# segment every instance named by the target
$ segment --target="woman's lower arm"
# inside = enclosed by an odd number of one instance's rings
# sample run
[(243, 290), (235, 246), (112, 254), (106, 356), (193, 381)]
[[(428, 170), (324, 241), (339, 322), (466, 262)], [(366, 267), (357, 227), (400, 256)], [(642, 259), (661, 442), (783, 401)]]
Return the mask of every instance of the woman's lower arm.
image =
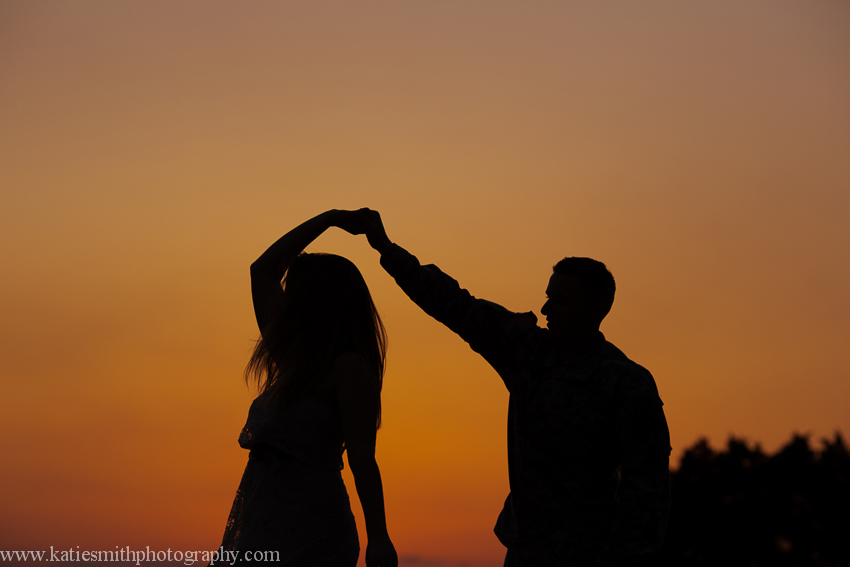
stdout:
[(252, 274), (262, 273), (267, 274), (271, 273), (280, 280), (294, 258), (327, 229), (334, 225), (334, 221), (339, 211), (329, 210), (310, 219), (289, 231), (269, 247), (251, 266)]
[(368, 537), (372, 541), (387, 536), (387, 530), (382, 483), (379, 468), (374, 457), (353, 457), (349, 454), (349, 465), (354, 476), (356, 488), (364, 513)]

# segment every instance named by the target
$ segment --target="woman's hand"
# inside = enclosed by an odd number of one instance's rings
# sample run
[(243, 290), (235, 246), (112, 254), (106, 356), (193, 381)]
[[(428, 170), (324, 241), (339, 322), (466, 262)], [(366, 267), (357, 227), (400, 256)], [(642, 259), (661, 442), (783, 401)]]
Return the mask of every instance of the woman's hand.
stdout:
[(366, 234), (371, 227), (371, 222), (363, 212), (369, 209), (361, 209), (356, 211), (344, 210), (335, 210), (329, 211), (332, 215), (332, 221), (334, 225), (353, 235)]
[(367, 567), (398, 567), (398, 558), (397, 553), (387, 533), (382, 536), (376, 539), (370, 539), (367, 545), (365, 559)]
[(392, 244), (387, 235), (382, 222), (379, 212), (367, 208), (363, 208), (355, 211), (341, 210), (328, 211), (333, 214), (333, 224), (338, 227), (353, 235), (365, 234), (370, 244), (374, 249), (383, 254)]

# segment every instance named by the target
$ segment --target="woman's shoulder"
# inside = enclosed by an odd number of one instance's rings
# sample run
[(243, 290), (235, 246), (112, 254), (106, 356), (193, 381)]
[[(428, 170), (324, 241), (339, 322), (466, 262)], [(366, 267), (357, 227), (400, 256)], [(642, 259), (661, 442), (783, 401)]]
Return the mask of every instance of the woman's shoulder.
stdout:
[(342, 368), (350, 370), (356, 370), (369, 366), (364, 356), (353, 350), (347, 350), (340, 353), (333, 362), (332, 368)]
[(352, 351), (345, 351), (339, 355), (333, 363), (329, 375), (329, 382), (334, 389), (338, 397), (367, 395), (372, 396), (381, 392), (381, 377), (379, 373), (362, 354)]
[(361, 382), (365, 383), (374, 381), (374, 374), (365, 358), (355, 351), (348, 350), (341, 353), (332, 361), (328, 374), (315, 389), (313, 396), (326, 401), (334, 400), (340, 391), (345, 390), (354, 383)]
[(329, 375), (332, 382), (342, 379), (349, 379), (352, 377), (369, 377), (374, 373), (365, 357), (356, 351), (348, 350), (340, 353), (332, 363)]

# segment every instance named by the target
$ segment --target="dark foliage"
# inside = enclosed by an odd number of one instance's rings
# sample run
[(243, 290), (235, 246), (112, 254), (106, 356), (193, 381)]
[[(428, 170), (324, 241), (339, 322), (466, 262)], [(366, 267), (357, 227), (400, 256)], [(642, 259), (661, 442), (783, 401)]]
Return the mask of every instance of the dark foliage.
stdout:
[(839, 432), (832, 440), (824, 439), (822, 450), (817, 454), (810, 448), (808, 436), (794, 435), (790, 442), (773, 456), (766, 456), (758, 445), (751, 447), (742, 439), (730, 438), (725, 452), (714, 452), (704, 438), (685, 452), (678, 470), (672, 474), (672, 511), (666, 540), (659, 564), (666, 567), (714, 566), (721, 567), (850, 567), (850, 454)]

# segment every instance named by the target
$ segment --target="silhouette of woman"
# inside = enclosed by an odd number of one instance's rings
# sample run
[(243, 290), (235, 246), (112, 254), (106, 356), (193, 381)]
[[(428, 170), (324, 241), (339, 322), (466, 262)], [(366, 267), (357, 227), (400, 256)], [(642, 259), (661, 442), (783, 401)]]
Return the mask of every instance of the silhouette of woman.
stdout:
[(312, 218), (274, 242), (251, 266), (253, 304), (261, 335), (246, 369), (246, 381), (257, 382), (259, 394), (252, 404), (238, 443), (251, 452), (230, 513), (222, 543), (224, 550), (239, 552), (238, 560), (247, 562), (258, 552), (279, 551), (279, 564), (296, 567), (355, 567), (359, 554), (358, 536), (346, 489), (341, 477), (342, 453), (346, 450), (365, 518), (368, 538), (365, 563), (370, 567), (397, 567), (398, 559), (386, 527), (381, 477), (375, 458), (376, 433), (380, 423), (380, 394), (385, 361), (386, 333), (359, 269), (347, 259), (335, 255), (302, 253), (303, 249), (329, 227), (336, 226), (354, 234), (361, 233), (361, 215), (352, 211), (331, 210)]

